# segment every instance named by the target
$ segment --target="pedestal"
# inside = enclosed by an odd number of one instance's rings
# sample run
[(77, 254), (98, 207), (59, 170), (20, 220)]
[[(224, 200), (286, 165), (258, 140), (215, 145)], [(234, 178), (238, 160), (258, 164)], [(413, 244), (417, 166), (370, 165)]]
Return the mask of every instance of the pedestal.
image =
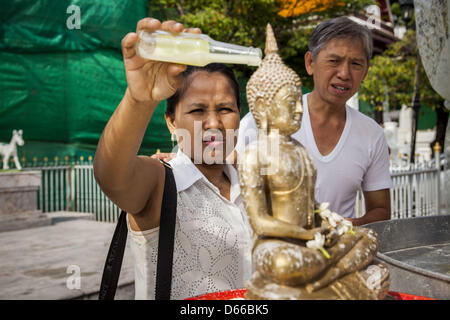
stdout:
[(51, 219), (37, 209), (37, 192), (41, 184), (41, 171), (7, 171), (5, 172), (0, 172), (0, 232), (5, 231), (9, 231), (47, 225), (51, 224)]

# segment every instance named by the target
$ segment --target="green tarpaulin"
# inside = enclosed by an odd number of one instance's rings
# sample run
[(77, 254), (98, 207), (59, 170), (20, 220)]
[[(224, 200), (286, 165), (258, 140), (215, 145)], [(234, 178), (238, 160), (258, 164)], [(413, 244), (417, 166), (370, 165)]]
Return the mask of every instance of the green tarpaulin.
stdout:
[[(51, 161), (56, 157), (63, 159), (68, 156), (71, 160), (82, 156), (86, 158), (93, 155), (102, 131), (119, 102), (126, 88), (125, 76), (120, 48), (120, 41), (126, 33), (135, 30), (137, 21), (146, 16), (147, 0), (57, 1), (52, 0), (38, 1), (0, 1), (0, 141), (9, 142), (13, 129), (23, 129), (25, 145), (19, 148), (20, 158), (25, 156), (28, 163), (34, 158), (41, 162), (45, 157)], [(163, 117), (166, 103), (162, 103), (155, 113), (143, 143), (142, 153), (153, 153), (156, 149), (167, 150), (171, 147), (170, 137)], [(79, 29), (73, 28), (77, 21), (73, 5), (79, 8)]]

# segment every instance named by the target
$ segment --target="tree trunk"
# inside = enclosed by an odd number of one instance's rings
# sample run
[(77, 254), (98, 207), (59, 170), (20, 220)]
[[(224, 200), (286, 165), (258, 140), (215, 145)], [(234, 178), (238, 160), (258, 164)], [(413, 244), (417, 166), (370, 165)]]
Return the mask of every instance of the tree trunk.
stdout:
[(375, 109), (374, 113), (375, 117), (375, 120), (378, 124), (383, 125), (383, 107), (381, 106), (376, 106)]
[[(449, 112), (442, 104), (442, 106), (438, 108), (437, 107), (435, 111), (437, 115), (436, 134), (436, 138), (430, 145), (433, 151), (433, 147), (437, 141), (441, 147), (441, 153), (444, 152), (445, 148), (445, 140), (447, 124), (448, 122)], [(434, 151), (433, 153), (433, 158), (434, 156)]]
[(415, 163), (415, 152), (416, 136), (418, 121), (420, 106), (420, 88), (421, 66), (421, 61), (419, 52), (417, 49), (415, 74), (414, 83), (414, 92), (412, 104), (413, 104), (413, 115), (411, 135), (410, 162)]

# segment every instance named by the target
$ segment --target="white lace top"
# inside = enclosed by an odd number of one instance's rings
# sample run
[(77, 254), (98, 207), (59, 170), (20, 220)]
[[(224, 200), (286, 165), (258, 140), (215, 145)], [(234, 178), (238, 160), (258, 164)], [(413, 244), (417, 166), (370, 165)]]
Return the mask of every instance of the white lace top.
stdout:
[[(237, 171), (230, 165), (225, 165), (225, 173), (231, 181), (230, 201), (223, 197), (215, 186), (209, 182), (186, 155), (179, 150), (176, 158), (170, 161), (173, 171), (178, 192), (173, 264), (171, 299), (182, 299), (208, 293), (245, 287), (245, 282), (251, 277), (251, 241), (252, 233), (240, 193)], [(129, 228), (132, 240), (131, 246), (135, 261), (135, 299), (154, 299), (159, 228), (138, 232)]]

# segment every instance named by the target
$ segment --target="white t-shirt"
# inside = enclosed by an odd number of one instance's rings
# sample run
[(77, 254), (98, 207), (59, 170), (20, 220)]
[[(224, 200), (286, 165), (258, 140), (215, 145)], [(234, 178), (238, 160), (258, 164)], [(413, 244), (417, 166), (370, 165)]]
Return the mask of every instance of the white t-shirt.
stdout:
[[(372, 191), (391, 188), (392, 184), (389, 169), (389, 158), (388, 149), (383, 130), (374, 120), (346, 105), (346, 123), (339, 141), (330, 154), (324, 156), (320, 153), (315, 142), (311, 126), (308, 108), (307, 93), (302, 98), (304, 111), (300, 130), (290, 136), (300, 142), (306, 149), (310, 155), (317, 169), (317, 177), (315, 189), (315, 197), (317, 202), (329, 202), (331, 210), (340, 214), (344, 217), (354, 217), (354, 208), (357, 191), (361, 189), (365, 191)], [(242, 153), (246, 145), (257, 138), (256, 124), (251, 113), (248, 113), (241, 121), (236, 149), (238, 153)]]
[[(252, 232), (241, 197), (237, 173), (233, 166), (225, 165), (224, 171), (230, 180), (230, 201), (223, 197), (217, 187), (210, 183), (185, 154), (179, 150), (177, 157), (169, 162), (172, 167), (177, 189), (177, 205), (173, 262), (171, 299), (183, 299), (209, 293), (234, 289), (244, 288), (246, 282), (250, 277), (252, 272), (251, 259), (251, 244)], [(135, 262), (135, 299), (154, 299), (158, 247), (159, 227), (141, 232), (131, 230), (129, 226), (130, 235), (132, 239), (131, 246)]]

